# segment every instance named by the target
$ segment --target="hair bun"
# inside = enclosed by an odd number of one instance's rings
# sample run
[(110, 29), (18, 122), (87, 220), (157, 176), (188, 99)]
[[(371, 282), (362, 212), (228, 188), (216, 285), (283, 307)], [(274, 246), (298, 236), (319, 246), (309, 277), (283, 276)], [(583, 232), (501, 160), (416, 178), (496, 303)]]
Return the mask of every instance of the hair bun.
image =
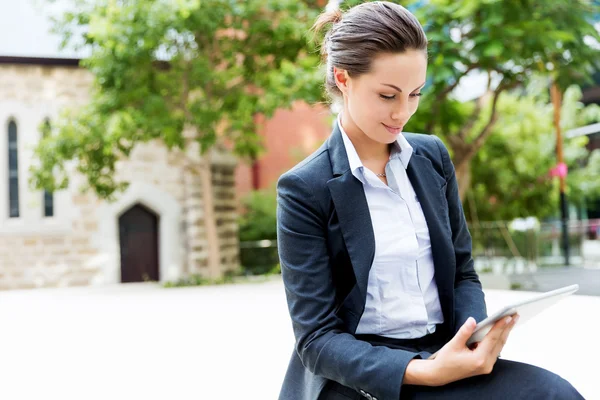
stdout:
[(334, 8), (336, 9), (331, 9), (321, 13), (314, 24), (311, 29), (314, 33), (316, 35), (322, 32), (328, 24), (335, 24), (341, 21), (343, 16), (342, 11), (338, 8)]
[(329, 11), (330, 14), (331, 12), (331, 23), (335, 24), (341, 21), (343, 17), (343, 13), (342, 12), (339, 8), (336, 8)]

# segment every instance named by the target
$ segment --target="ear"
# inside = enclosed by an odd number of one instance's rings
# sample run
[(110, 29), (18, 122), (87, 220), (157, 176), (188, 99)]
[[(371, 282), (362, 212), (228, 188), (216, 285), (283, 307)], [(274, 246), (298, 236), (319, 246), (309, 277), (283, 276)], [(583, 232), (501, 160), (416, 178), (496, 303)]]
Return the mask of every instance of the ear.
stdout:
[(333, 70), (335, 81), (337, 86), (343, 94), (346, 94), (348, 89), (349, 77), (346, 70), (342, 69), (338, 69), (337, 67), (334, 67)]

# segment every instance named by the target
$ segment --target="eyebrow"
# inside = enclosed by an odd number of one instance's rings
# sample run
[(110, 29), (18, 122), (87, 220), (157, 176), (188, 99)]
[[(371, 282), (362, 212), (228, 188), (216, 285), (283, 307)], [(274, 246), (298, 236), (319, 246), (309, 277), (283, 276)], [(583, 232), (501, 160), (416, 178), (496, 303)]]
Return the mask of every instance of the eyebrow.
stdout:
[[(383, 85), (391, 87), (396, 90), (402, 93), (402, 89), (401, 89), (396, 86), (391, 84), (381, 83)], [(414, 90), (420, 89), (427, 83), (425, 82), (418, 87)]]

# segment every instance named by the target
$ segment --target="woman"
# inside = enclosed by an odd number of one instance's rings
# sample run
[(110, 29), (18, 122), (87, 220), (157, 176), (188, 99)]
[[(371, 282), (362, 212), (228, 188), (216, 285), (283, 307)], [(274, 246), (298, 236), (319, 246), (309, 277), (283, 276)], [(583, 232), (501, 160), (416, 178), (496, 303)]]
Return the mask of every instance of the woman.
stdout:
[[(484, 296), (471, 257), (471, 240), (462, 209), (453, 165), (444, 144), (435, 136), (401, 133), (404, 126), (418, 107), (420, 91), (426, 81), (427, 39), (417, 19), (401, 6), (387, 2), (362, 3), (341, 15), (338, 11), (321, 14), (314, 27), (317, 32), (331, 23), (322, 47), (327, 63), (326, 87), (332, 96), (344, 103), (332, 134), (319, 150), (281, 177), (278, 183), (278, 241), (282, 272), (296, 343), (279, 399), (294, 400), (341, 399), (485, 399), (578, 399), (582, 396), (565, 380), (545, 370), (525, 364), (497, 359), (518, 316), (499, 321), (481, 343), (471, 349), (465, 345), (477, 322), (487, 317)], [(434, 360), (427, 357), (440, 350)]]

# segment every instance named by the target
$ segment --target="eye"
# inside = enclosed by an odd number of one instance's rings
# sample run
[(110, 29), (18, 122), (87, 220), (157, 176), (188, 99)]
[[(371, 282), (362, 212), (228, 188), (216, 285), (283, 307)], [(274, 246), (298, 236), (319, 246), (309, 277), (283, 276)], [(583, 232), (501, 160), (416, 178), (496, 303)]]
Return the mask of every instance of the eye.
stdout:
[(422, 96), (422, 93), (418, 92), (420, 93), (416, 93), (409, 95), (412, 97), (418, 97)]
[(380, 95), (381, 98), (385, 100), (391, 100), (395, 99), (395, 95), (390, 96)]

